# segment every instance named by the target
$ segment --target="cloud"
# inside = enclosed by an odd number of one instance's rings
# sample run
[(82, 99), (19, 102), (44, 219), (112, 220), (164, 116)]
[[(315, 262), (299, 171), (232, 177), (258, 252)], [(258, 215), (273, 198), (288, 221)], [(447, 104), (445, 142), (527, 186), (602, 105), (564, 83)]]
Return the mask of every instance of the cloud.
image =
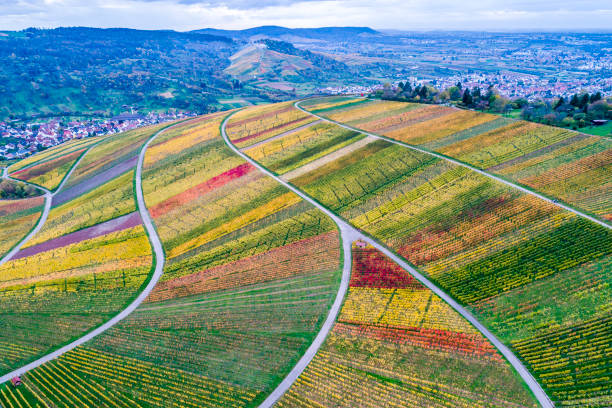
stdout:
[[(179, 0), (176, 2), (180, 4), (193, 5), (195, 4), (206, 7), (223, 7), (240, 10), (247, 10), (283, 6), (291, 6), (297, 2), (294, 0), (261, 0), (257, 1), (241, 0), (227, 0), (217, 1), (195, 0)], [(302, 2), (316, 1), (318, 0), (302, 0)], [(144, 0), (147, 1), (157, 1), (155, 0)]]
[(21, 29), (32, 26), (38, 27), (81, 26), (188, 30), (206, 27), (237, 29), (261, 25), (280, 25), (293, 27), (342, 26), (366, 26), (407, 30), (429, 30), (433, 29), (456, 30), (566, 29), (609, 28), (609, 23), (612, 19), (612, 5), (604, 6), (605, 2), (590, 0), (573, 1), (559, 0), (507, 0), (503, 2), (496, 0), (346, 0), (334, 1), (312, 0), (75, 0), (0, 0), (0, 29)]

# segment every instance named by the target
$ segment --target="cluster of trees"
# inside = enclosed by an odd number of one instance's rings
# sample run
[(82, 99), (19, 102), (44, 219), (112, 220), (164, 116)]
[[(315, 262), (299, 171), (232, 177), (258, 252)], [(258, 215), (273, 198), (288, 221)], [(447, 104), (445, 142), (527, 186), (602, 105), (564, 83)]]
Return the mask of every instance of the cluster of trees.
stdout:
[(30, 197), (35, 196), (40, 194), (39, 190), (29, 185), (21, 183), (17, 183), (12, 181), (6, 180), (0, 181), (0, 199), (18, 199)]
[(404, 83), (400, 82), (396, 89), (387, 84), (383, 90), (378, 92), (378, 96), (384, 99), (402, 100), (406, 101), (424, 103), (450, 103), (473, 109), (502, 113), (507, 112), (513, 109), (523, 107), (521, 106), (528, 101), (522, 100), (512, 101), (502, 96), (492, 87), (482, 90), (478, 86), (471, 89), (464, 87), (459, 83), (442, 91), (429, 84), (419, 84), (414, 87), (408, 82)]
[(551, 101), (542, 100), (530, 101), (524, 98), (518, 98), (511, 100), (501, 95), (491, 86), (484, 90), (477, 87), (470, 89), (459, 83), (442, 91), (428, 84), (420, 84), (413, 87), (409, 82), (400, 82), (396, 88), (387, 83), (382, 90), (376, 92), (372, 96), (384, 99), (424, 103), (450, 104), (462, 107), (486, 112), (501, 113), (507, 113), (518, 110), (522, 119), (551, 125), (576, 129), (591, 125), (596, 121), (612, 120), (612, 99), (605, 99), (600, 92), (591, 94), (587, 93), (575, 94), (567, 100), (561, 97)]
[(256, 42), (264, 44), (270, 50), (282, 54), (300, 57), (307, 61), (311, 64), (311, 68), (300, 69), (298, 75), (283, 75), (285, 68), (283, 63), (278, 65), (270, 72), (276, 71), (268, 78), (272, 80), (288, 80), (293, 83), (311, 83), (324, 84), (334, 80), (338, 80), (342, 81), (360, 75), (359, 70), (350, 67), (344, 63), (319, 53), (314, 53), (308, 50), (296, 48), (293, 44), (287, 42), (268, 39), (263, 39)]
[(526, 104), (522, 109), (521, 115), (525, 120), (535, 121), (547, 124), (577, 129), (583, 127), (592, 125), (596, 121), (603, 121), (612, 120), (612, 100), (607, 100), (603, 98), (601, 92), (592, 94), (584, 93), (580, 95), (575, 94), (567, 100), (562, 97), (552, 101), (537, 101)]

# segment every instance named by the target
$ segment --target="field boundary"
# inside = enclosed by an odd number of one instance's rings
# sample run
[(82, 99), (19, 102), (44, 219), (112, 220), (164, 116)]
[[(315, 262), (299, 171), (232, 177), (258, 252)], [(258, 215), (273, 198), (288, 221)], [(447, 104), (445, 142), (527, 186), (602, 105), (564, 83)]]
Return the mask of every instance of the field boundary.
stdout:
[(63, 176), (62, 180), (55, 190), (52, 191), (40, 185), (26, 181), (14, 178), (9, 175), (8, 167), (3, 167), (2, 178), (5, 179), (20, 182), (30, 185), (44, 192), (45, 194), (45, 205), (37, 223), (24, 238), (12, 247), (10, 251), (5, 254), (0, 260), (0, 266), (13, 258), (12, 257), (16, 255), (24, 244), (29, 241), (32, 237), (40, 231), (46, 222), (50, 211), (53, 205), (53, 197), (59, 193), (78, 165), (89, 151), (104, 140), (104, 138), (91, 145), (87, 148), (71, 166), (70, 170)]
[(612, 225), (586, 213), (560, 202), (556, 199), (548, 197), (531, 189), (490, 173), (461, 161), (442, 154), (431, 151), (384, 136), (378, 134), (365, 131), (311, 112), (299, 106), (306, 99), (295, 101), (294, 105), (298, 110), (330, 123), (333, 123), (346, 129), (359, 132), (368, 136), (370, 136), (417, 151), (424, 154), (430, 155), (435, 157), (469, 169), (489, 178), (518, 190), (524, 193), (529, 194), (556, 206), (568, 211), (608, 229), (612, 229)]
[[(110, 329), (133, 312), (146, 298), (156, 285), (162, 274), (165, 261), (165, 257), (162, 245), (145, 203), (142, 188), (142, 169), (147, 148), (153, 140), (167, 130), (184, 122), (184, 120), (164, 127), (151, 136), (140, 148), (134, 180), (136, 204), (152, 248), (152, 255), (154, 267), (146, 286), (130, 304), (111, 319), (86, 333), (77, 339), (35, 360), (0, 377), (0, 384), (8, 381), (59, 357)], [(52, 194), (47, 190), (49, 198), (48, 203), (51, 202)]]
[[(234, 145), (230, 140), (225, 130), (227, 122), (235, 112), (225, 117), (221, 125), (221, 133), (226, 144), (235, 152), (260, 170), (280, 183), (316, 207), (334, 220), (341, 229), (347, 231), (352, 240), (360, 239), (373, 246), (410, 273), (419, 281), (431, 290), (468, 321), (495, 346), (521, 377), (542, 407), (547, 408), (554, 408), (554, 405), (539, 383), (535, 379), (515, 354), (466, 309), (440, 288), (419, 272), (412, 266), (380, 242), (362, 231), (354, 227), (348, 223), (312, 197), (278, 176), (265, 167), (249, 157)], [(290, 384), (285, 384), (284, 390), (276, 390), (261, 404), (259, 408), (267, 408), (272, 406), (289, 388), (299, 375), (293, 376), (293, 370), (290, 375), (280, 384), (284, 384), (285, 380)], [(310, 345), (318, 350), (323, 343), (324, 337), (319, 343)], [(295, 371), (304, 371), (296, 366)], [(302, 112), (308, 112), (298, 107)], [(358, 129), (348, 129), (358, 131)], [(378, 137), (376, 134), (371, 136)], [(329, 120), (320, 117), (320, 119)]]
[(2, 179), (10, 180), (27, 184), (32, 186), (44, 192), (45, 202), (42, 212), (37, 222), (32, 229), (5, 254), (0, 260), (0, 265), (2, 265), (10, 260), (21, 248), (29, 240), (42, 229), (46, 221), (51, 208), (53, 193), (45, 188), (29, 182), (12, 178), (8, 174), (8, 168), (4, 166), (2, 173)]

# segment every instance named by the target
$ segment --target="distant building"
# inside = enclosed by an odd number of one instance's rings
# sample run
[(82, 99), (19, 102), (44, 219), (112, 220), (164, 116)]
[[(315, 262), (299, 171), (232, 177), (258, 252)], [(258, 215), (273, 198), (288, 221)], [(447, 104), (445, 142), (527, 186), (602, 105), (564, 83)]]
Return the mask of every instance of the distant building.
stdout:
[(120, 122), (129, 121), (144, 120), (145, 118), (144, 116), (137, 114), (121, 114), (111, 118), (111, 121), (115, 121)]

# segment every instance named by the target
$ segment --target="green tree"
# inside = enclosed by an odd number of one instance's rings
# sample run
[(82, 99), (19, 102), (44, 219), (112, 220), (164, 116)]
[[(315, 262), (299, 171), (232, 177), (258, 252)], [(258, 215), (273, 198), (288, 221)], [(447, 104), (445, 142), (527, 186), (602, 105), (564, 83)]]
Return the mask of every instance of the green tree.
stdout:
[(474, 87), (472, 91), (472, 95), (474, 100), (480, 99), (481, 97), (481, 89), (478, 87)]
[(565, 104), (565, 99), (562, 97), (560, 97), (555, 103), (553, 107), (553, 109), (557, 109)]
[(597, 93), (591, 95), (590, 99), (590, 103), (593, 103), (598, 101), (602, 99), (602, 95), (601, 92), (598, 91)]
[(419, 92), (419, 96), (421, 96), (421, 98), (426, 99), (428, 95), (428, 90), (426, 86), (422, 86)]
[(585, 93), (580, 99), (578, 107), (581, 109), (583, 109), (588, 105), (590, 98), (590, 97), (588, 93)]
[(463, 94), (462, 100), (463, 104), (467, 106), (471, 106), (473, 103), (473, 99), (469, 89), (468, 90), (467, 88)]
[(575, 94), (571, 97), (570, 104), (571, 105), (577, 107), (579, 107), (580, 102), (577, 94)]
[(462, 93), (460, 88), (456, 86), (451, 86), (448, 90), (449, 98), (452, 100), (458, 100), (462, 97)]

